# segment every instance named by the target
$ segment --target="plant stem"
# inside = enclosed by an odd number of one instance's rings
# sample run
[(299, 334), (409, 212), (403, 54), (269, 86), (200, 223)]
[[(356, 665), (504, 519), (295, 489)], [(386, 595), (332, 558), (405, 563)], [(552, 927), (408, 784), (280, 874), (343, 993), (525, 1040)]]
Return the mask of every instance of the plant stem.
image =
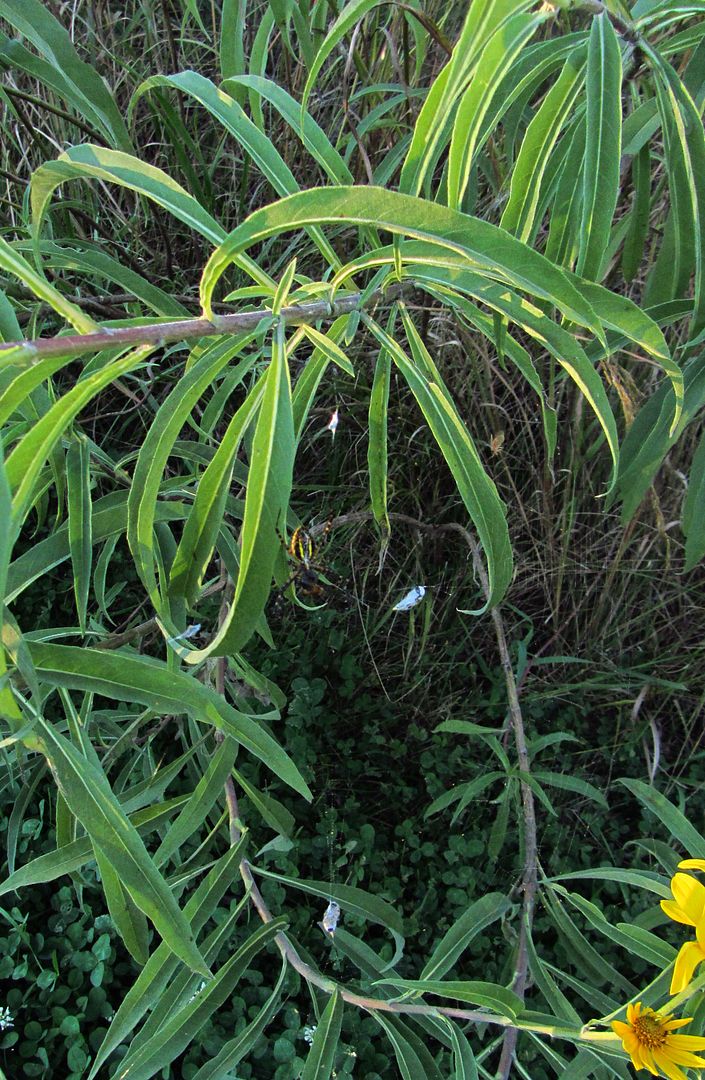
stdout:
[[(48, 338), (0, 343), (0, 361), (4, 351), (21, 349), (34, 360), (64, 356), (79, 356), (105, 348), (130, 347), (150, 344), (158, 347), (171, 342), (240, 332), (256, 328), (261, 321), (273, 317), (270, 309), (214, 316), (212, 320), (196, 318), (124, 327), (106, 327), (93, 333), (64, 335)], [(392, 284), (385, 290), (377, 289), (364, 298), (361, 292), (351, 293), (331, 302), (324, 300), (284, 307), (279, 315), (291, 325), (314, 323), (321, 320), (330, 321), (343, 314), (374, 306), (382, 301), (386, 303), (398, 299), (402, 291), (402, 285)]]

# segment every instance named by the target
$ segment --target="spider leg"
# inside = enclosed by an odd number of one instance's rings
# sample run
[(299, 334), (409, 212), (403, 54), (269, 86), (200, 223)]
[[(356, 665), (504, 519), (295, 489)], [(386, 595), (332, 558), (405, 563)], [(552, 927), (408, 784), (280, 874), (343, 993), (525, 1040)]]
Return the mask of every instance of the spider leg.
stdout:
[(301, 567), (297, 566), (284, 584), (279, 587), (275, 590), (272, 603), (275, 610), (280, 608), (284, 597), (287, 592), (300, 576), (301, 571)]
[(344, 579), (337, 572), (328, 567), (324, 567), (316, 564), (312, 564), (309, 568), (321, 576), (325, 584), (339, 593), (355, 604), (360, 604), (365, 607), (369, 607), (369, 605), (339, 583)]

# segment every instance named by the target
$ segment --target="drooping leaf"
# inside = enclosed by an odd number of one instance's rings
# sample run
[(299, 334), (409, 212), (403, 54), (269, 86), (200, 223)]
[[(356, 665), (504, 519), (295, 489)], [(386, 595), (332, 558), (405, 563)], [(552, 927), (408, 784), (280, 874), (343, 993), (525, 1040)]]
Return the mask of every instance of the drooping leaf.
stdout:
[(33, 642), (29, 646), (30, 655), (40, 676), (52, 685), (88, 690), (119, 700), (126, 696), (162, 713), (189, 714), (194, 720), (211, 725), (231, 736), (247, 750), (262, 761), (286, 783), (305, 797), (310, 798), (309, 789), (292, 761), (256, 719), (234, 709), (223, 698), (191, 676), (145, 659), (107, 651)]
[(201, 280), (201, 300), (205, 315), (210, 318), (214, 290), (218, 280), (229, 264), (249, 247), (274, 235), (309, 225), (326, 223), (367, 225), (426, 241), (442, 250), (454, 251), (476, 272), (550, 302), (571, 320), (592, 330), (600, 339), (603, 335), (602, 327), (590, 306), (562, 271), (538, 253), (491, 224), (424, 200), (375, 187), (334, 187), (301, 192), (256, 211), (231, 233), (206, 263)]

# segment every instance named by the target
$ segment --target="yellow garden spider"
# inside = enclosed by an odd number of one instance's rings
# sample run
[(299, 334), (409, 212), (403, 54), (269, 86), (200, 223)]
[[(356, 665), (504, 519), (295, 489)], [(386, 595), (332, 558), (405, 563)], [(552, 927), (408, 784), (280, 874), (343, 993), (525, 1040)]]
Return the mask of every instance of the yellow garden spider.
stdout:
[(314, 601), (325, 602), (330, 584), (322, 579), (321, 575), (328, 573), (317, 561), (321, 550), (324, 546), (332, 529), (333, 521), (330, 517), (315, 540), (310, 531), (299, 525), (294, 531), (288, 544), (280, 537), (289, 557), (293, 564), (293, 569), (289, 578), (277, 591), (275, 603), (279, 603), (288, 590), (293, 586), (297, 596), (301, 596)]

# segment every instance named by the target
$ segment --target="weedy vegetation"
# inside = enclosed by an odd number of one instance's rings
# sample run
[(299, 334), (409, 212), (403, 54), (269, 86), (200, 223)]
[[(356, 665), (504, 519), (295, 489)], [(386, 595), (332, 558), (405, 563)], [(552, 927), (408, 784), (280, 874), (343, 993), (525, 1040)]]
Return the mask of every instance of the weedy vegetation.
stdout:
[(634, 1066), (677, 1080), (705, 1069), (705, 927), (703, 770), (705, 483), (705, 26), (703, 1), (392, 0), (0, 0), (0, 586), (0, 800), (4, 866), (0, 888), (0, 1073), (7, 1077), (319, 1080), (347, 1076), (417, 1080), (626, 1080)]

